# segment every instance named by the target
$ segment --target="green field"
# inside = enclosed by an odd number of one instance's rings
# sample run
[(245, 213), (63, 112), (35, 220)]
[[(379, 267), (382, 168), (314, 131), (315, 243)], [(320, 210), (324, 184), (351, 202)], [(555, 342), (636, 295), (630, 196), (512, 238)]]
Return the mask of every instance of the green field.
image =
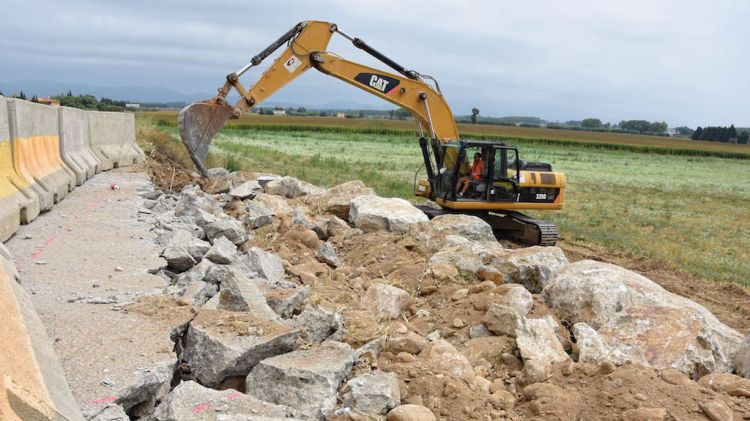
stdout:
[[(611, 250), (628, 252), (664, 262), (666, 266), (685, 271), (704, 279), (750, 285), (750, 164), (747, 160), (641, 153), (576, 146), (547, 144), (520, 140), (516, 142), (524, 159), (550, 162), (555, 170), (566, 173), (568, 182), (565, 210), (536, 215), (558, 223), (563, 239), (599, 244)], [(214, 141), (214, 151), (236, 158), (243, 168), (294, 176), (322, 186), (329, 186), (357, 178), (375, 188), (379, 195), (412, 198), (414, 174), (421, 162), (421, 154), (413, 136), (246, 129), (242, 130), (224, 129)], [(175, 129), (165, 129), (176, 136)]]

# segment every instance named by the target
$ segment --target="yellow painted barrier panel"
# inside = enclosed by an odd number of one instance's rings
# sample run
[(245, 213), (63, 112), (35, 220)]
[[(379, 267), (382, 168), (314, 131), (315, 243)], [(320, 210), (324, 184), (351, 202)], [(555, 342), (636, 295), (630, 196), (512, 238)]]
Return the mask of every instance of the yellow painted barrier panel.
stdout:
[(27, 223), (36, 218), (40, 211), (38, 199), (28, 183), (17, 175), (13, 164), (9, 125), (7, 104), (4, 98), (0, 98), (0, 241), (4, 241), (16, 232), (21, 223)]
[(83, 418), (70, 390), (61, 367), (43, 327), (26, 293), (9, 272), (8, 260), (0, 255), (0, 316), (0, 420), (79, 420)]

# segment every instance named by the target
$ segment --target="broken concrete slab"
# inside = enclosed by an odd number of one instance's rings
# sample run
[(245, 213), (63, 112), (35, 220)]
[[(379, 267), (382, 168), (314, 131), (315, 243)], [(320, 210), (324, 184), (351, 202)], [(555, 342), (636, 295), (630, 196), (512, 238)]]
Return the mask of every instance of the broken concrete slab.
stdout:
[(246, 378), (246, 393), (255, 397), (278, 404), (293, 407), (299, 411), (301, 417), (321, 420), (332, 414), (336, 404), (336, 392), (340, 384), (350, 371), (354, 362), (351, 347), (342, 343), (329, 341), (315, 347), (265, 359), (258, 364)]
[(273, 283), (285, 281), (286, 277), (284, 268), (280, 258), (276, 255), (265, 251), (257, 247), (253, 247), (248, 251), (247, 256), (246, 263), (249, 268), (257, 272), (258, 276), (262, 277)]
[(239, 245), (245, 242), (247, 238), (247, 234), (242, 223), (232, 218), (227, 218), (225, 219), (219, 219), (203, 226), (207, 239), (212, 242), (221, 237), (224, 237), (231, 241), (234, 245)]
[(173, 234), (162, 254), (167, 262), (169, 268), (176, 271), (181, 272), (189, 269), (199, 262), (210, 247), (209, 243), (194, 237), (189, 231), (181, 230), (176, 230)]
[(268, 304), (259, 286), (263, 281), (250, 278), (243, 274), (238, 270), (229, 270), (223, 278), (220, 285), (219, 301), (218, 305), (220, 309), (232, 311), (247, 312), (258, 318), (269, 320), (278, 320), (277, 314)]
[(259, 192), (262, 188), (257, 180), (250, 180), (246, 181), (239, 185), (229, 190), (229, 195), (236, 199), (243, 200), (250, 198), (254, 196), (256, 192)]
[(184, 381), (177, 386), (155, 410), (150, 419), (156, 421), (177, 421), (198, 420), (213, 421), (223, 417), (234, 420), (243, 419), (248, 416), (258, 420), (265, 419), (286, 419), (295, 412), (290, 408), (262, 401), (232, 389), (222, 390), (215, 390), (207, 388), (193, 381)]
[(180, 359), (186, 363), (197, 380), (206, 386), (217, 387), (226, 380), (240, 376), (246, 376), (257, 363), (266, 358), (292, 351), (300, 334), (299, 329), (275, 322), (255, 317), (249, 314), (219, 310), (201, 309), (190, 324), (184, 337)]
[(177, 360), (173, 359), (159, 364), (155, 367), (144, 371), (140, 376), (137, 382), (127, 387), (120, 393), (118, 398), (115, 403), (121, 406), (125, 412), (131, 417), (138, 418), (143, 417), (151, 412), (154, 408), (156, 403), (162, 400), (169, 392), (177, 366)]
[(259, 204), (250, 201), (245, 204), (242, 217), (245, 227), (248, 229), (256, 229), (264, 226), (269, 225), (273, 222), (273, 218), (274, 212)]
[(267, 303), (277, 314), (283, 318), (289, 318), (296, 311), (300, 308), (303, 302), (310, 295), (310, 286), (305, 286), (286, 288), (274, 284), (262, 281), (257, 284)]
[(321, 261), (325, 263), (334, 268), (335, 268), (341, 265), (340, 260), (333, 245), (329, 242), (324, 242), (318, 249), (318, 256)]
[(204, 256), (207, 259), (216, 264), (229, 264), (238, 260), (237, 253), (237, 248), (233, 242), (223, 236), (214, 240), (213, 244)]
[(345, 391), (342, 395), (343, 404), (352, 409), (369, 414), (379, 415), (383, 415), (389, 410), (398, 405), (401, 401), (398, 378), (397, 374), (379, 371), (375, 371), (368, 374), (356, 377), (348, 381), (345, 386)]
[(343, 321), (341, 316), (337, 311), (331, 310), (318, 306), (307, 305), (301, 313), (292, 319), (292, 325), (302, 329), (303, 333), (307, 339), (313, 342), (321, 342), (327, 339), (336, 332), (343, 329)]

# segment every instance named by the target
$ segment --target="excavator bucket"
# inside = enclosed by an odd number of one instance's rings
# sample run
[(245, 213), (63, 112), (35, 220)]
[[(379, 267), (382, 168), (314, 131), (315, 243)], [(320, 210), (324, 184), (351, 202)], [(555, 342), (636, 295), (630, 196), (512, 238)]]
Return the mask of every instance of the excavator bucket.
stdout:
[(234, 110), (232, 106), (222, 101), (216, 101), (215, 99), (204, 102), (194, 103), (182, 109), (178, 116), (178, 124), (179, 132), (183, 142), (189, 151), (191, 158), (201, 174), (205, 174), (206, 170), (204, 162), (208, 153), (209, 147), (213, 138), (216, 134), (232, 116)]

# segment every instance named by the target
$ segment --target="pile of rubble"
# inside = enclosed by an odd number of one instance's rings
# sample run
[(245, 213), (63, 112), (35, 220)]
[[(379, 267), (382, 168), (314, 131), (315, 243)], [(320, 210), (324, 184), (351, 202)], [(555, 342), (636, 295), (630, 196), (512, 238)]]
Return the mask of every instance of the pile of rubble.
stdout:
[(213, 170), (201, 186), (188, 186), (178, 195), (147, 192), (143, 211), (155, 214), (155, 231), (166, 265), (155, 272), (169, 281), (163, 297), (148, 297), (130, 310), (137, 311), (150, 299), (162, 312), (171, 307), (189, 307), (191, 317), (168, 333), (174, 343), (175, 358), (155, 369), (94, 418), (99, 419), (146, 418), (156, 420), (218, 419), (234, 420), (333, 419), (405, 421), (447, 419), (623, 419), (630, 420), (697, 419), (730, 420), (750, 417), (750, 339), (726, 326), (700, 305), (668, 292), (646, 278), (619, 267), (594, 261), (569, 262), (557, 247), (503, 248), (485, 221), (466, 215), (444, 215), (431, 220), (405, 200), (379, 197), (357, 180), (326, 190), (293, 178)]

